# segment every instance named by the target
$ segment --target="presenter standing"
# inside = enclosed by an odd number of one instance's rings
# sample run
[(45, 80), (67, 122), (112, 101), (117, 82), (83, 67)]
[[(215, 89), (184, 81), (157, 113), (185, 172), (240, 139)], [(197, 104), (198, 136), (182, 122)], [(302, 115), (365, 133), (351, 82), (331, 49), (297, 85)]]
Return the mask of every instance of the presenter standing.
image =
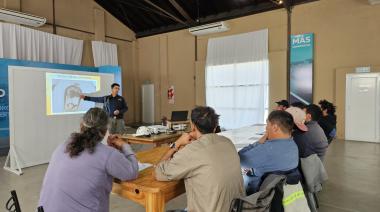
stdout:
[(125, 125), (123, 117), (124, 113), (127, 112), (128, 108), (127, 104), (123, 97), (119, 95), (118, 94), (118, 93), (120, 89), (120, 85), (114, 82), (111, 86), (111, 94), (106, 96), (100, 97), (92, 97), (83, 95), (83, 93), (80, 97), (84, 100), (87, 101), (92, 101), (98, 103), (103, 103), (103, 108), (106, 112), (109, 117), (110, 121), (110, 125), (109, 130), (110, 134), (123, 134), (125, 131)]

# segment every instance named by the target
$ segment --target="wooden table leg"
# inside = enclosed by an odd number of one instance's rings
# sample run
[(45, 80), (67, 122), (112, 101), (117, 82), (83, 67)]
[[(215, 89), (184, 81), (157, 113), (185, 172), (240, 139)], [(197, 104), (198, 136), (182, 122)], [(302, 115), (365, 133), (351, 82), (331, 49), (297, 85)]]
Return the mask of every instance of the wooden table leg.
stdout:
[(148, 193), (146, 197), (146, 203), (145, 208), (146, 206), (146, 212), (164, 212), (165, 210), (165, 204), (164, 195), (161, 193)]

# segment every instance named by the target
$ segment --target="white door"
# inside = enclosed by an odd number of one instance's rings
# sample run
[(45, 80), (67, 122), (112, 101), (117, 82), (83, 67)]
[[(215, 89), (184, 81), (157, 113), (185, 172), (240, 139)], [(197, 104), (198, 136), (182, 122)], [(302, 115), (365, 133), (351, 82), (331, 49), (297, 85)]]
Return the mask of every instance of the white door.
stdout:
[(155, 121), (155, 113), (154, 94), (155, 96), (154, 89), (154, 84), (143, 84), (142, 87), (142, 122), (144, 123), (153, 124)]
[(345, 136), (346, 140), (350, 140), (374, 142), (380, 142), (379, 134), (380, 122), (380, 74), (367, 73), (369, 74), (347, 74), (346, 79), (346, 107)]

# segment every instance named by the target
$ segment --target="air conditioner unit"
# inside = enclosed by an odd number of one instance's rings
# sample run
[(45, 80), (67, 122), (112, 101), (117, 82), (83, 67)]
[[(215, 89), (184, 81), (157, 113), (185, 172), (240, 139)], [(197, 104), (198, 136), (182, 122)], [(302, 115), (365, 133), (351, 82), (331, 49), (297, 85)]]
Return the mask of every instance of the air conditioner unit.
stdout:
[(215, 23), (213, 23), (199, 26), (190, 28), (189, 31), (192, 34), (197, 36), (209, 34), (222, 32), (227, 31), (230, 29), (226, 22), (217, 22)]
[(368, 0), (371, 5), (379, 4), (380, 2), (380, 0)]
[(20, 12), (7, 9), (3, 8), (0, 8), (0, 21), (8, 22), (12, 23), (19, 24), (36, 27), (39, 27), (45, 24), (46, 22), (46, 18), (33, 15)]

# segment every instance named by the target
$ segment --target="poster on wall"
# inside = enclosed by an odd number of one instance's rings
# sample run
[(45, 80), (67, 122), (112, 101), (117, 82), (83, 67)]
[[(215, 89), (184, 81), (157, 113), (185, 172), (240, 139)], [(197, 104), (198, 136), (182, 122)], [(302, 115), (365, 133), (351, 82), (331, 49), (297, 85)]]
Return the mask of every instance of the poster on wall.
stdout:
[(289, 96), (290, 100), (290, 103), (297, 102), (302, 102), (306, 104), (309, 104), (313, 102), (313, 74), (314, 52), (314, 33), (310, 33), (306, 34), (292, 35), (291, 37), (290, 60), (290, 92)]
[(168, 90), (167, 97), (168, 95), (168, 103), (170, 104), (174, 104), (174, 99), (175, 95), (174, 94), (174, 86), (170, 86)]

